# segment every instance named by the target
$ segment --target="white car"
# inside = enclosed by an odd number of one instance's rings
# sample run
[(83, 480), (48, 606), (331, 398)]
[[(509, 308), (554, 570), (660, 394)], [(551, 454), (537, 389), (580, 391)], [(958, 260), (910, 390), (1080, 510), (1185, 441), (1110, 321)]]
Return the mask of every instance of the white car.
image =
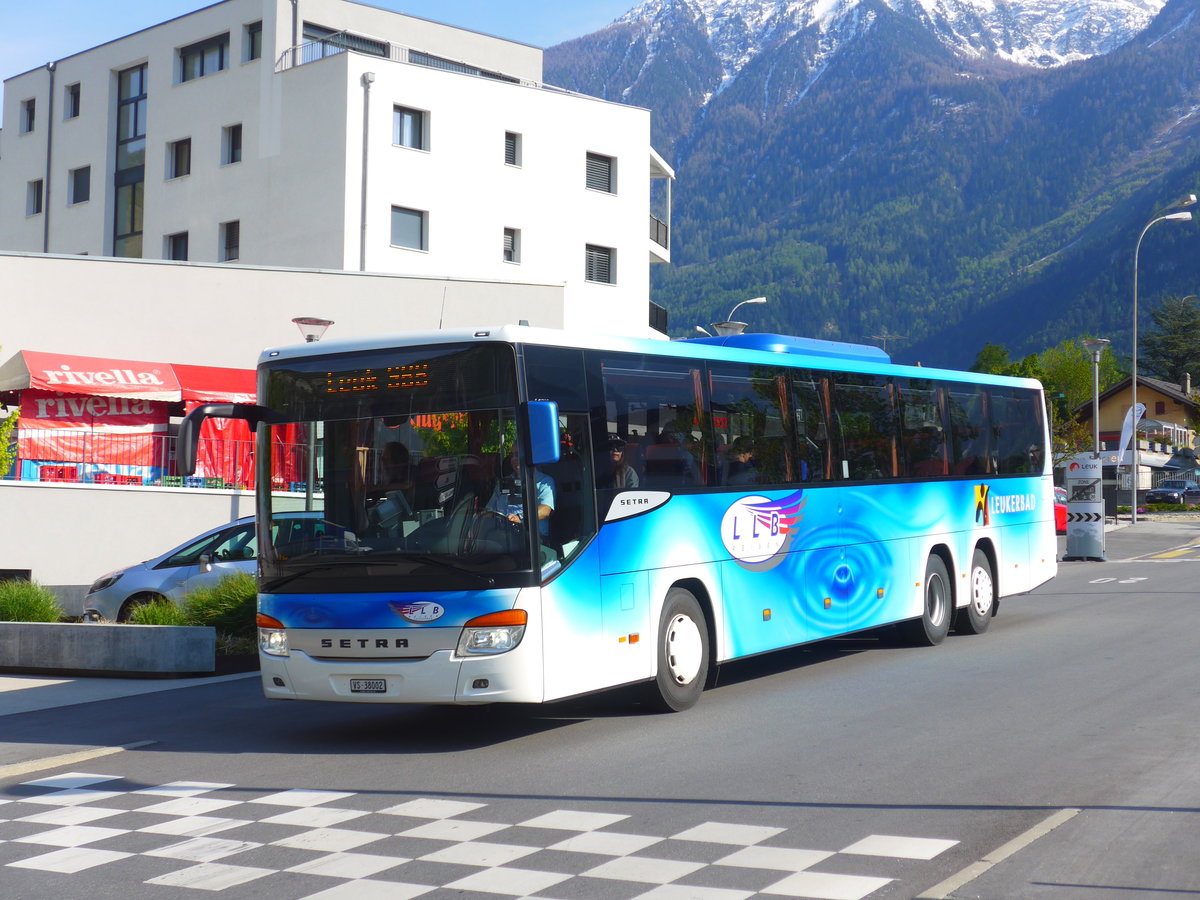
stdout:
[(254, 517), (250, 516), (209, 530), (182, 545), (144, 562), (108, 573), (97, 580), (90, 588), (84, 600), (84, 617), (90, 620), (127, 621), (134, 606), (164, 598), (178, 601), (198, 587), (214, 584), (223, 577), (240, 572), (255, 574), (257, 549)]

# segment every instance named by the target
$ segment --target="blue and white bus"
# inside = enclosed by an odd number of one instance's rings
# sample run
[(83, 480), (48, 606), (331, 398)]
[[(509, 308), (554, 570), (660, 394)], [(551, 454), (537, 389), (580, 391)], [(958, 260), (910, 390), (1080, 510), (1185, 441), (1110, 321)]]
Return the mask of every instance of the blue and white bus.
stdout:
[[(888, 625), (912, 642), (938, 645), (949, 632), (983, 633), (1005, 595), (1027, 592), (1056, 574), (1056, 548), (1045, 400), (1037, 381), (895, 365), (876, 348), (764, 334), (670, 342), (581, 335), (519, 325), (309, 344), (264, 352), (258, 369), (258, 404), (201, 406), (184, 421), (180, 443), (184, 469), (205, 416), (239, 417), (257, 425), (257, 504), (260, 556), (259, 636), (263, 689), (271, 698), (388, 703), (542, 702), (644, 681), (650, 702), (666, 711), (689, 708), (721, 662)], [(301, 493), (276, 490), (305, 471), (316, 477)], [(321, 515), (278, 520), (299, 502)]]

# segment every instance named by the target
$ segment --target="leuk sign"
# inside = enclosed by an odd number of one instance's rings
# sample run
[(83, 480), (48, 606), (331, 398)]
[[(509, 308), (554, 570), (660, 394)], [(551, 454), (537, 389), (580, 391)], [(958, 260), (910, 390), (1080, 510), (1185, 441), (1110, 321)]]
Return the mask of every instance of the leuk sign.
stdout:
[(1104, 531), (1104, 509), (1102, 485), (1103, 459), (1088, 453), (1075, 455), (1067, 464), (1065, 482), (1067, 494), (1067, 544), (1064, 560), (1105, 560)]

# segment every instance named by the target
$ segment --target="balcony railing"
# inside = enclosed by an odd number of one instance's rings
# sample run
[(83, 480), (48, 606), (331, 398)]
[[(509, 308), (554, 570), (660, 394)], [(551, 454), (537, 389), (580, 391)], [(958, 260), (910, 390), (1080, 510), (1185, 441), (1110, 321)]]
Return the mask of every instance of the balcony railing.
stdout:
[(513, 76), (480, 68), (464, 61), (436, 56), (400, 45), (343, 31), (308, 41), (283, 51), (277, 59), (275, 69), (276, 73), (350, 51), (400, 63), (424, 66), (467, 75), (529, 86), (537, 86), (534, 82), (526, 81)]
[(652, 241), (665, 248), (669, 249), (669, 226), (664, 222), (653, 215), (649, 216), (649, 236)]
[[(13, 480), (76, 484), (252, 490), (255, 482), (254, 441), (202, 437), (199, 442), (197, 474), (181, 476), (176, 469), (176, 436), (158, 433), (106, 433), (84, 429), (36, 429), (18, 428), (17, 460), (4, 480)], [(273, 448), (276, 491), (305, 492), (307, 444), (276, 443)]]

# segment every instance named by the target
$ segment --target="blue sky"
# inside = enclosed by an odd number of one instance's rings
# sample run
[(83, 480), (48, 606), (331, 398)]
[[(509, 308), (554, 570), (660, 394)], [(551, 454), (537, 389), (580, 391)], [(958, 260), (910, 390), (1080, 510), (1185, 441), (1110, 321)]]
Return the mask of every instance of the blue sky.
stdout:
[[(0, 80), (210, 4), (204, 0), (0, 0)], [(372, 5), (543, 47), (594, 31), (636, 6), (639, 0), (525, 0), (519, 3), (503, 3), (496, 0), (373, 0)]]

